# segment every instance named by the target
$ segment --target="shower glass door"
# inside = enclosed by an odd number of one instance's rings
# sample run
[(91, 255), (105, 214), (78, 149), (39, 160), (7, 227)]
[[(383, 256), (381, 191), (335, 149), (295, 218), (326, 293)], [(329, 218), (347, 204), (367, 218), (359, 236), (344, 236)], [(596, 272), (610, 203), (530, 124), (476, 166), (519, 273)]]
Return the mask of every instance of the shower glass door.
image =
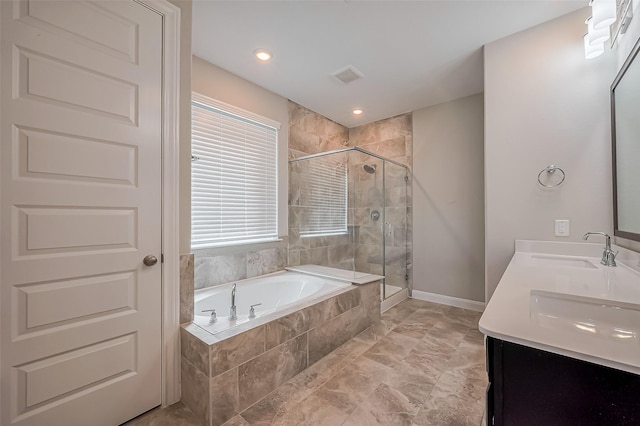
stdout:
[(410, 191), (407, 167), (373, 153), (357, 148), (349, 148), (332, 152), (314, 154), (290, 160), (289, 175), (289, 266), (312, 264), (342, 269), (346, 273), (367, 273), (386, 276), (381, 291), (383, 299), (398, 293), (407, 287), (407, 271), (410, 243), (410, 226), (408, 212), (408, 195)]
[(384, 252), (383, 248), (384, 240), (383, 230), (384, 220), (384, 203), (383, 160), (361, 152), (353, 151), (351, 159), (351, 176), (353, 180), (353, 190), (350, 204), (353, 208), (355, 236), (355, 271), (383, 275), (384, 269)]
[(384, 216), (383, 237), (384, 243), (383, 264), (384, 286), (382, 290), (384, 300), (401, 291), (407, 287), (408, 239), (407, 183), (408, 179), (407, 168), (389, 161), (384, 161), (383, 185), (384, 189)]

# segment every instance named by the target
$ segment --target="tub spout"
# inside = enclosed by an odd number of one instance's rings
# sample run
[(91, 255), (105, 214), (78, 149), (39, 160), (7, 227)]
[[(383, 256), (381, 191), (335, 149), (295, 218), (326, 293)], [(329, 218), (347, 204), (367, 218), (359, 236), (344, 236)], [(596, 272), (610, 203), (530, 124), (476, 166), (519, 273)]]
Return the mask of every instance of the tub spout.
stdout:
[(237, 319), (236, 308), (235, 300), (236, 292), (236, 285), (238, 285), (234, 283), (232, 288), (231, 299), (231, 304), (229, 320), (235, 320)]

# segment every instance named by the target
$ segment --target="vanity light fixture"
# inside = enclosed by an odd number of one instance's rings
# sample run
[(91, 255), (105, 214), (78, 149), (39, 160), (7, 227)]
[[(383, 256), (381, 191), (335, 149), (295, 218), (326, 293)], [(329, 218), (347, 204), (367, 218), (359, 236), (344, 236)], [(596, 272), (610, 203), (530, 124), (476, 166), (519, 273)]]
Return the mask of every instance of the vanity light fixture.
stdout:
[(588, 41), (591, 46), (595, 46), (603, 43), (610, 39), (610, 27), (606, 27), (599, 29), (595, 29), (593, 26), (593, 17), (589, 17), (585, 22), (587, 25), (588, 30), (587, 35)]
[(595, 45), (591, 45), (589, 39), (589, 34), (585, 34), (583, 38), (584, 38), (585, 58), (588, 59), (596, 58), (604, 53), (604, 42)]
[(268, 62), (272, 57), (272, 56), (271, 52), (265, 49), (257, 49), (254, 53), (257, 59), (262, 62)]
[(608, 27), (613, 24), (616, 20), (617, 7), (616, 0), (591, 0), (590, 4), (592, 8), (593, 26), (596, 30)]
[(585, 57), (589, 59), (597, 57), (604, 53), (604, 42), (608, 40), (611, 36), (610, 26), (616, 22), (617, 16), (617, 0), (590, 0), (589, 3), (592, 9), (592, 16), (586, 20), (588, 31), (584, 37)]
[(362, 114), (363, 112), (363, 110), (358, 108), (353, 110), (353, 114), (358, 116)]

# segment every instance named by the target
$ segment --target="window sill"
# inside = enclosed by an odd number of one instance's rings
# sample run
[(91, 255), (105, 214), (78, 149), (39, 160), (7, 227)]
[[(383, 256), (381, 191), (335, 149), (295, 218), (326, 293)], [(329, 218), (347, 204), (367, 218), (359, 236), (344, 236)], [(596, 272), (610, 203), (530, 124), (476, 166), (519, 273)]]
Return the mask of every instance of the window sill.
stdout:
[(334, 236), (349, 235), (349, 231), (345, 231), (343, 232), (324, 233), (318, 234), (302, 234), (301, 233), (300, 238), (304, 238), (323, 237)]
[(279, 248), (281, 247), (286, 248), (288, 243), (288, 236), (283, 236), (276, 239), (272, 239), (259, 241), (255, 241), (243, 243), (236, 243), (228, 245), (222, 245), (213, 247), (199, 248), (192, 248), (191, 252), (200, 256), (213, 256), (223, 254), (227, 254), (244, 253), (250, 251), (255, 251), (272, 248)]

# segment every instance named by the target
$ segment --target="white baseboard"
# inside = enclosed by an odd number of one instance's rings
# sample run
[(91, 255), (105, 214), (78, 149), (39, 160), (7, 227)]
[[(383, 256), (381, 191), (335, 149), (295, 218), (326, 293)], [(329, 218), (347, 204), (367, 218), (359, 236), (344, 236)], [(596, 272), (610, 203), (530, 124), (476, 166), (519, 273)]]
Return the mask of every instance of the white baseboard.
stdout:
[(408, 298), (408, 290), (405, 288), (400, 291), (394, 294), (381, 302), (381, 314), (404, 300)]
[(485, 308), (485, 303), (466, 299), (459, 298), (427, 292), (417, 290), (413, 290), (411, 297), (420, 300), (432, 302), (467, 309), (480, 312), (483, 312)]

